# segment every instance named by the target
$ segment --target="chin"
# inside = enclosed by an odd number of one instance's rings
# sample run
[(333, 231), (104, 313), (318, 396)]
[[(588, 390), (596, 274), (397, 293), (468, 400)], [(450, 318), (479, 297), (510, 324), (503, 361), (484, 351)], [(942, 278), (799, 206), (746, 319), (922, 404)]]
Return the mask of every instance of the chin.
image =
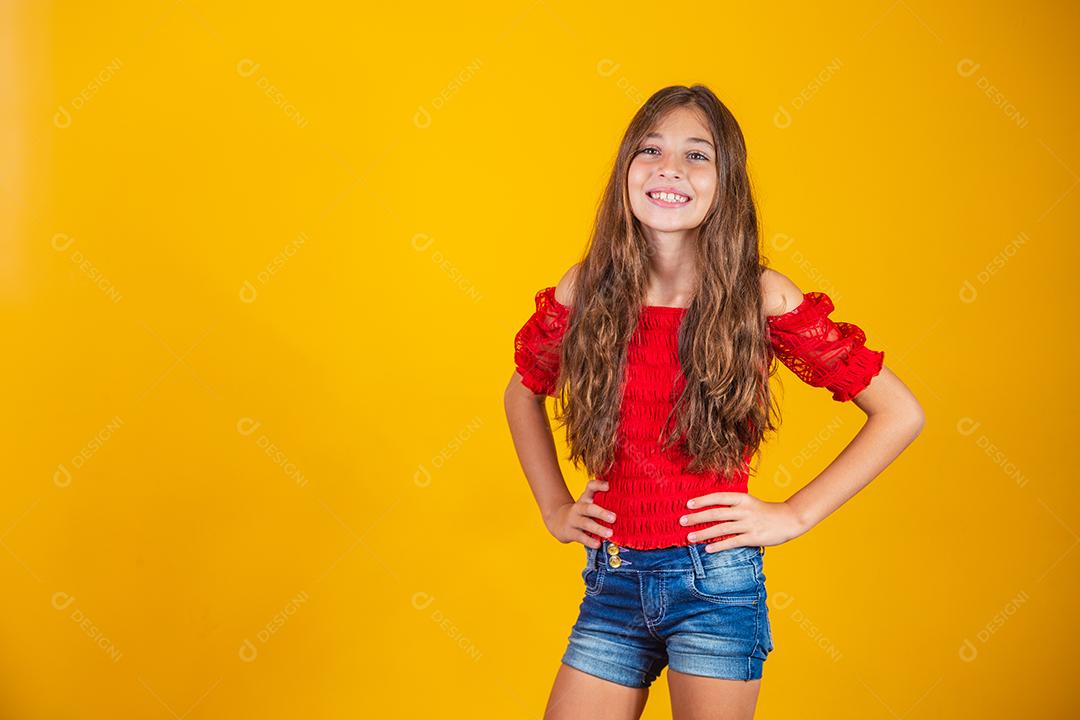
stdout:
[(657, 231), (666, 232), (674, 232), (691, 229), (691, 226), (687, 226), (684, 222), (672, 222), (669, 220), (665, 223), (663, 219), (651, 218), (646, 216), (644, 219), (639, 218), (643, 225)]

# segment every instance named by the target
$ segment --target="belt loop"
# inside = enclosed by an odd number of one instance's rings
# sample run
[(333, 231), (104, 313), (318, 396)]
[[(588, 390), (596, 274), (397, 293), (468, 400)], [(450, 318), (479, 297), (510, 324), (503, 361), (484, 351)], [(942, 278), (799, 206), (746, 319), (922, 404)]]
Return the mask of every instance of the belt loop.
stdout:
[(703, 565), (699, 553), (699, 545), (693, 544), (687, 545), (687, 546), (695, 578), (703, 578), (705, 574)]

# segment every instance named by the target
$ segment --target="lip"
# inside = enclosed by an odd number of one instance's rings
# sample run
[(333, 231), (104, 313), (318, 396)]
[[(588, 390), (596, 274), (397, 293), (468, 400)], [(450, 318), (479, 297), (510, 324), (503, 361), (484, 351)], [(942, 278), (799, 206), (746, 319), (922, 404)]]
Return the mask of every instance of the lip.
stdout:
[[(687, 206), (693, 202), (693, 197), (687, 193), (669, 186), (662, 186), (649, 189), (645, 191), (645, 196), (649, 201), (658, 206), (666, 208), (675, 208)], [(675, 193), (689, 198), (688, 202), (669, 202), (652, 198), (648, 193), (665, 192)]]

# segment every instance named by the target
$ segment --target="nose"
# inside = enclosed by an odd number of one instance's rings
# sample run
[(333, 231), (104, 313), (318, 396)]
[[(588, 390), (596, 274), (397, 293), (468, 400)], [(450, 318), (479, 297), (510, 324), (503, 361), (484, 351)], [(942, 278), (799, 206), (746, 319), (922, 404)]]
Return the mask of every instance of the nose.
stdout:
[(661, 177), (677, 180), (683, 176), (680, 166), (676, 165), (673, 161), (669, 161), (669, 163), (664, 165), (659, 173)]
[(678, 179), (685, 177), (684, 168), (686, 161), (684, 157), (677, 153), (665, 153), (662, 157), (662, 161), (658, 163), (660, 174), (663, 178)]

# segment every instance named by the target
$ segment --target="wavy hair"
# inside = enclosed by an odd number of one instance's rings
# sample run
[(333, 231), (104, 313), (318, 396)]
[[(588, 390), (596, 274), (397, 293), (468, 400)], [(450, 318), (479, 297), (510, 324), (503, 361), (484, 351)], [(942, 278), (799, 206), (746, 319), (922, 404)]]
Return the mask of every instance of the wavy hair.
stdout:
[(758, 219), (747, 169), (747, 149), (741, 129), (731, 112), (707, 87), (675, 85), (656, 91), (635, 114), (622, 138), (615, 163), (599, 205), (591, 236), (575, 276), (571, 312), (562, 343), (555, 417), (565, 428), (573, 465), (581, 463), (595, 476), (612, 468), (616, 453), (617, 432), (628, 348), (646, 298), (651, 246), (631, 208), (627, 182), (629, 167), (646, 136), (667, 113), (685, 105), (700, 110), (717, 149), (717, 186), (711, 207), (698, 229), (694, 293), (679, 329), (678, 352), (684, 383), (677, 377), (671, 394), (679, 393), (657, 439), (665, 452), (675, 444), (690, 457), (688, 472), (715, 471), (727, 477), (744, 467), (748, 452), (755, 453), (765, 433), (776, 429), (781, 413), (770, 392), (768, 379), (773, 374), (761, 293), (761, 275), (765, 266), (760, 255)]

